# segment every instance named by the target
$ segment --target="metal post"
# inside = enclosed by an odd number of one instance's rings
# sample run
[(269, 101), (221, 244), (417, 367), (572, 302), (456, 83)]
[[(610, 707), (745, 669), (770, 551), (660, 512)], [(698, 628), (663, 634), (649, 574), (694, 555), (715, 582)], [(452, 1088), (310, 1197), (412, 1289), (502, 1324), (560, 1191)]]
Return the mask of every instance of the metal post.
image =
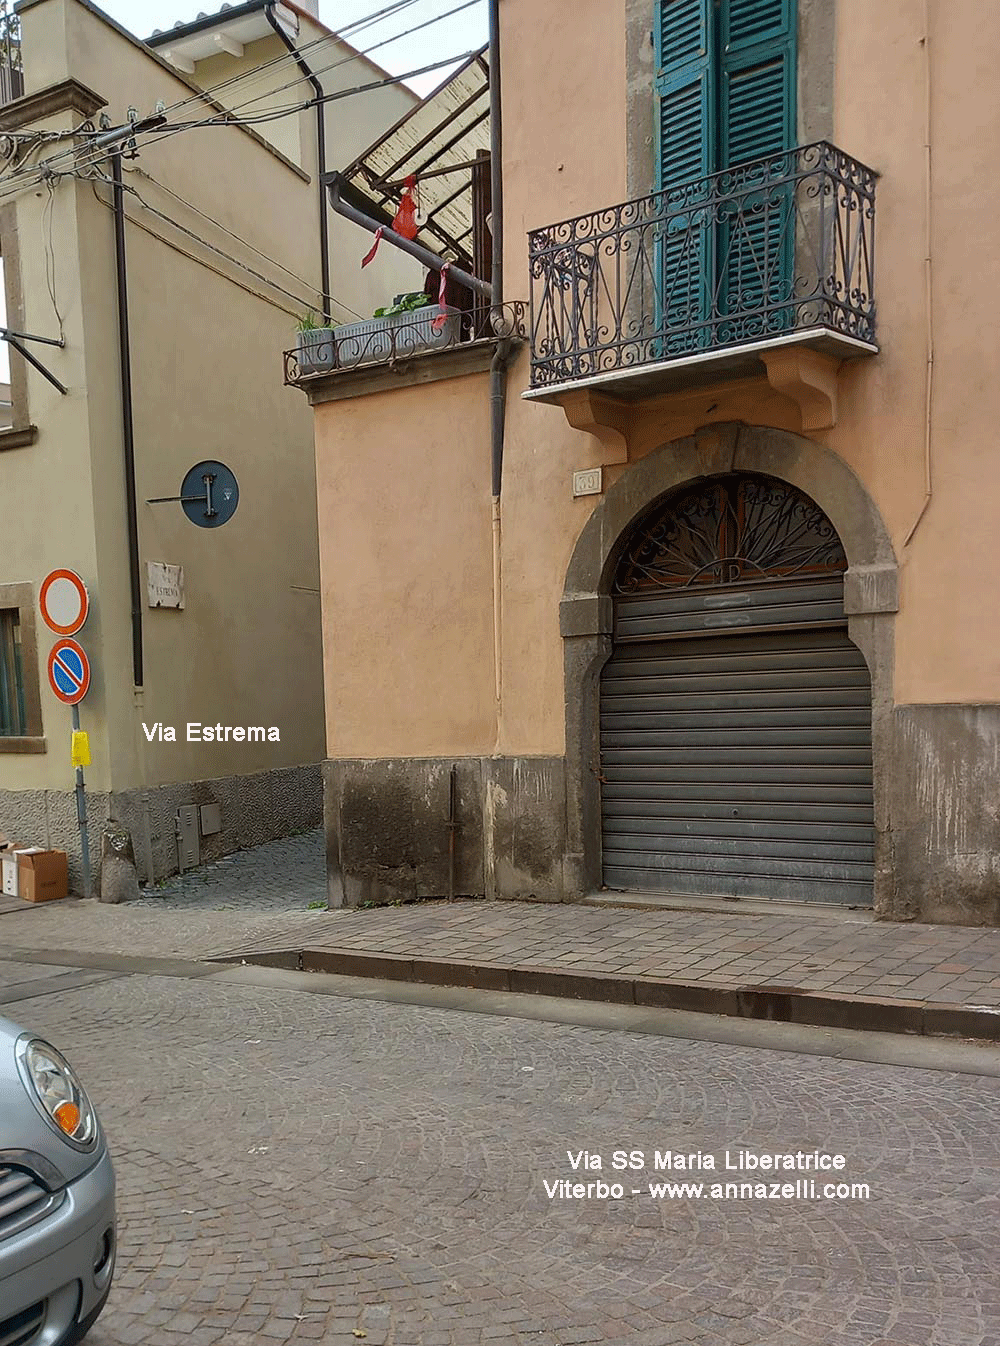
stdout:
[[(76, 780), (75, 790), (78, 820), (81, 841), (84, 887), (84, 897), (91, 898), (91, 877), (88, 828), (86, 806), (84, 773), (82, 767), (77, 767), (75, 772)], [(79, 706), (75, 703), (72, 707), (72, 727), (75, 732), (80, 730)]]

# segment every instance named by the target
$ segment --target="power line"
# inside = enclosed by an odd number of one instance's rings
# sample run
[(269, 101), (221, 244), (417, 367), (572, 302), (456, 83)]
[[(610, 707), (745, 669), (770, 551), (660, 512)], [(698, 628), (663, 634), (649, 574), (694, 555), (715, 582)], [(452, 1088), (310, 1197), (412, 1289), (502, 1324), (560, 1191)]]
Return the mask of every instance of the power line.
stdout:
[[(373, 82), (356, 89), (313, 98), (301, 104), (290, 105), (250, 117), (237, 118), (234, 124), (253, 125), (281, 118), (306, 109), (334, 101), (343, 96), (372, 90), (442, 68), (475, 54), (470, 52), (453, 60), (448, 58), (404, 75)], [(211, 117), (184, 123), (174, 124), (146, 144), (154, 144), (182, 131), (204, 125), (224, 124), (242, 109), (266, 97), (271, 97), (302, 82), (300, 77), (268, 90)], [(410, 28), (363, 51), (341, 59), (328, 66), (316, 68), (313, 73), (318, 76), (350, 63), (359, 55), (364, 56), (482, 2), (482, 0), (464, 0), (454, 8)]]
[[(246, 293), (293, 317), (299, 317), (299, 311), (290, 309), (285, 305), (245, 284), (231, 275), (144, 225), (138, 219), (130, 218), (129, 224), (157, 240), (169, 248), (229, 282)], [(96, 189), (96, 184), (92, 184), (95, 197), (101, 205), (110, 211), (114, 211), (114, 206), (102, 198)]]
[[(125, 190), (136, 199), (144, 209), (219, 257), (243, 270), (256, 279), (299, 305), (306, 303), (302, 298), (236, 258), (226, 251), (215, 246), (195, 232), (150, 204), (142, 196), (137, 189), (128, 184), (123, 184)], [(109, 181), (102, 177), (101, 181)]]
[[(212, 117), (170, 125), (167, 130), (143, 143), (149, 146), (180, 132), (199, 126), (222, 125), (248, 125), (277, 119), (311, 107), (357, 93), (364, 92), (404, 81), (471, 57), (475, 52), (468, 53), (437, 62), (399, 76), (394, 76), (349, 90), (317, 98), (252, 118), (234, 118), (233, 114), (241, 107), (300, 83), (297, 79), (230, 109), (223, 109)], [(459, 6), (380, 42), (320, 69), (316, 73), (326, 73), (416, 32), (481, 2), (481, 0), (465, 0)], [(28, 174), (31, 179), (24, 187), (36, 185), (55, 172), (55, 166), (69, 158), (75, 158), (74, 171), (91, 166), (104, 156), (102, 152), (94, 153), (85, 148), (86, 158), (80, 159), (80, 147), (74, 147), (50, 157)], [(17, 170), (0, 180), (0, 186), (14, 184), (20, 180), (21, 173)], [(0, 191), (0, 201), (11, 193)], [(188, 102), (197, 100), (194, 95)]]
[[(136, 169), (131, 171), (144, 178), (171, 197), (225, 234), (277, 268), (298, 282), (309, 292), (319, 293), (318, 288), (276, 259), (263, 251), (248, 240), (230, 230), (218, 220), (190, 202), (143, 169)], [(329, 296), (337, 305), (358, 319), (364, 316), (357, 313), (348, 305), (334, 296)]]
[[(135, 197), (146, 210), (226, 260), (249, 272), (255, 278), (270, 286), (287, 297), (310, 307), (314, 306), (214, 245), (201, 236), (150, 204), (132, 184), (124, 183), (125, 190)], [(318, 288), (271, 256), (237, 234), (142, 170), (133, 169), (169, 195), (232, 238), (300, 283), (310, 295), (319, 294)], [(331, 295), (331, 300), (353, 317), (361, 319), (363, 315), (359, 314), (343, 301)]]
[[(252, 82), (274, 67), (294, 64), (295, 54), (286, 50), (267, 62), (200, 90), (166, 107), (164, 111), (168, 114), (207, 97), (211, 98), (219, 91), (243, 81)], [(394, 0), (396, 1), (355, 21), (338, 32), (330, 32), (297, 48), (298, 55), (306, 55), (318, 48), (337, 41), (343, 41), (347, 34), (356, 32), (409, 7), (420, 0)], [(355, 55), (365, 55), (362, 51)]]
[[(465, 0), (453, 8), (409, 28), (366, 49), (361, 55), (367, 55), (437, 23), (475, 5), (481, 4), (483, 0)], [(277, 87), (235, 106), (231, 111), (237, 112), (244, 107), (292, 87), (301, 81), (297, 79)], [(313, 72), (316, 76), (329, 72), (355, 59), (353, 56), (340, 59), (330, 65), (316, 68)]]
[[(181, 132), (199, 128), (233, 126), (250, 126), (281, 119), (293, 112), (355, 96), (407, 80), (472, 58), (477, 52), (471, 51), (453, 55), (415, 70), (337, 92), (296, 105), (247, 118), (236, 118), (227, 112), (215, 117), (171, 126), (157, 135), (156, 127), (128, 139), (138, 148), (149, 148)], [(108, 156), (108, 147), (95, 145), (74, 153), (76, 161), (72, 167), (57, 172), (51, 165), (67, 157), (63, 154), (47, 159), (38, 169), (29, 171), (26, 182), (16, 173), (1, 181), (9, 190), (0, 190), (0, 202), (53, 177), (74, 176), (96, 165)], [(147, 135), (150, 139), (140, 140), (140, 135)]]
[[(214, 91), (245, 79), (251, 81), (269, 67), (286, 63), (294, 63), (295, 53), (286, 51), (263, 66), (257, 66), (218, 84), (197, 91), (165, 109), (163, 115), (191, 104), (211, 100)], [(343, 39), (343, 34), (356, 32), (410, 6), (418, 0), (394, 0), (391, 4), (358, 19), (344, 28), (343, 33), (327, 33), (298, 49), (299, 54), (313, 48)], [(43, 142), (74, 137), (77, 131), (64, 132), (37, 132), (17, 137), (24, 140), (32, 139), (33, 143), (26, 153), (33, 153)], [(47, 176), (46, 168), (50, 168), (61, 161), (79, 154), (81, 147), (71, 146), (68, 150), (52, 155), (41, 165), (30, 171), (40, 173), (39, 182)], [(373, 47), (367, 50), (352, 50), (352, 54), (324, 69), (333, 69), (342, 64), (348, 64), (359, 57), (364, 58), (377, 48)], [(269, 90), (263, 97), (295, 85), (301, 79), (297, 79), (274, 90)], [(13, 180), (18, 176), (19, 168), (4, 177), (0, 177), (0, 183)], [(233, 110), (221, 105), (216, 116), (230, 114)], [(405, 30), (396, 37), (407, 36), (409, 30)], [(206, 123), (213, 122), (214, 118), (203, 119)], [(290, 112), (301, 110), (295, 106)]]

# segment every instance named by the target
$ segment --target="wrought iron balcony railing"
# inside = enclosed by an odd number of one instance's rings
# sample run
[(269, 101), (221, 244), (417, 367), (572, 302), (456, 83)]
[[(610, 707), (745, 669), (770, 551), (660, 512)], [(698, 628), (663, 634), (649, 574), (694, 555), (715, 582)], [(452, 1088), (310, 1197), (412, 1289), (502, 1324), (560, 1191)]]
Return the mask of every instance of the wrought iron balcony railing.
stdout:
[(389, 317), (302, 332), (298, 346), (284, 353), (284, 382), (295, 385), (317, 376), (344, 373), (368, 367), (389, 366), (432, 352), (506, 339), (516, 343), (523, 342), (527, 336), (525, 303), (509, 302), (498, 308), (483, 306), (465, 310), (454, 308), (443, 310), (435, 304)]
[(22, 96), (24, 92), (20, 23), (17, 15), (9, 9), (8, 0), (0, 0), (0, 104), (7, 104)]
[(748, 163), (629, 202), (531, 232), (529, 239), (531, 294), (532, 388), (545, 388), (811, 330), (825, 330), (875, 350), (874, 258), (875, 172), (822, 141)]

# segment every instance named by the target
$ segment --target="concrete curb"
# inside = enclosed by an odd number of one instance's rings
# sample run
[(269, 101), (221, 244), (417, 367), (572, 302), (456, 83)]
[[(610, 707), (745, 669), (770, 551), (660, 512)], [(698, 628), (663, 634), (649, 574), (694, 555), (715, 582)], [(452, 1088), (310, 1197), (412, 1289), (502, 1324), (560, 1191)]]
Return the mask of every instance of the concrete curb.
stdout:
[(766, 1020), (812, 1026), (930, 1036), (948, 1036), (1000, 1042), (1000, 1008), (840, 994), (836, 995), (777, 985), (761, 985), (733, 988), (653, 978), (636, 978), (596, 972), (573, 972), (558, 968), (505, 966), (453, 960), (429, 959), (343, 949), (337, 950), (282, 950), (246, 953), (210, 960), (217, 963), (248, 964), (292, 970), (484, 990), (532, 994), (678, 1010), (754, 1020)]

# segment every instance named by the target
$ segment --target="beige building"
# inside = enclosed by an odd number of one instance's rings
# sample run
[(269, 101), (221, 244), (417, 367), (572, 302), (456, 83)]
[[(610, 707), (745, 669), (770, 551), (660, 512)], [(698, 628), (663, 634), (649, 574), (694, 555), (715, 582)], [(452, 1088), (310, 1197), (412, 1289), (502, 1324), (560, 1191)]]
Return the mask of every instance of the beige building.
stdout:
[[(19, 7), (23, 93), (0, 108), (0, 224), (9, 329), (30, 336), (11, 352), (10, 425), (0, 429), (0, 486), (5, 503), (0, 558), (0, 829), (19, 840), (66, 847), (77, 887), (81, 871), (70, 749), (71, 711), (50, 692), (46, 664), (55, 637), (40, 620), (39, 587), (47, 572), (62, 567), (77, 571), (89, 589), (92, 610), (78, 638), (90, 659), (93, 683), (79, 711), (92, 756), (86, 775), (92, 858), (96, 860), (102, 822), (111, 814), (131, 827), (141, 878), (177, 870), (181, 829), (186, 864), (315, 824), (321, 809), (320, 765), (324, 750), (316, 501), (311, 416), (302, 399), (273, 379), (274, 364), (307, 310), (341, 323), (369, 315), (383, 293), (359, 264), (357, 231), (335, 219), (328, 228), (329, 284), (324, 287), (317, 140), (316, 88), (293, 53), (300, 48), (324, 95), (386, 79), (381, 68), (321, 25), (306, 5), (259, 2), (230, 7), (143, 44), (85, 0), (25, 0)], [(407, 89), (393, 84), (322, 106), (327, 164), (344, 164), (417, 101)], [(238, 509), (227, 522), (196, 502), (178, 503), (185, 477), (195, 467), (195, 494), (205, 493), (203, 464), (224, 464), (238, 482)], [(421, 269), (399, 254), (386, 263), (395, 290), (422, 284)], [(221, 742), (188, 725), (237, 729)], [(214, 502), (222, 510), (225, 476), (218, 476)], [(133, 146), (119, 129), (137, 121)]]
[(998, 588), (980, 560), (989, 555), (997, 395), (990, 327), (1000, 288), (995, 237), (1000, 188), (990, 160), (1000, 129), (994, 54), (1000, 44), (1000, 10), (979, 0), (550, 0), (501, 0), (505, 299), (529, 304), (509, 367), (499, 509), (491, 505), (491, 363), (501, 343), (480, 323), (441, 349), (295, 379), (315, 411), (325, 648), (327, 829), (332, 900), (350, 903), (456, 892), (570, 901), (603, 891), (712, 903), (751, 898), (873, 906), (879, 917), (996, 925), (1000, 921)]

